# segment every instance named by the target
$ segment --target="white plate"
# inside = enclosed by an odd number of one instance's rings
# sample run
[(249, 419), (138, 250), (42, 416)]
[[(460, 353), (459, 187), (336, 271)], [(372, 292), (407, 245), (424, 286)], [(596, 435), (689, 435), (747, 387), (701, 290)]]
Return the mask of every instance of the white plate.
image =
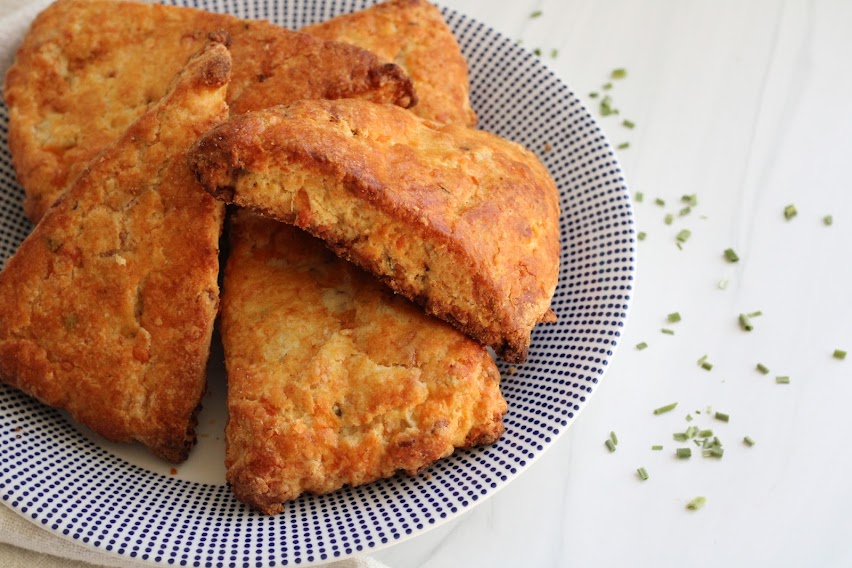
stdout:
[[(609, 143), (579, 99), (535, 57), (487, 26), (446, 8), (443, 12), (470, 64), (473, 102), (482, 128), (526, 145), (540, 156), (557, 182), (561, 196), (562, 257), (559, 282), (552, 305), (559, 323), (537, 327), (533, 334), (529, 358), (512, 376), (501, 362), (502, 390), (509, 404), (504, 438), (486, 449), (458, 452), (414, 478), (401, 476), (324, 496), (306, 496), (288, 505), (282, 515), (261, 516), (235, 500), (224, 483), (225, 382), (220, 348), (211, 356), (210, 389), (200, 420), (198, 445), (176, 474), (139, 446), (110, 444), (71, 422), (63, 412), (48, 408), (11, 388), (0, 385), (0, 498), (20, 514), (58, 535), (111, 554), (153, 564), (184, 566), (273, 566), (320, 563), (379, 548), (429, 530), (483, 501), (521, 473), (569, 427), (600, 381), (618, 343), (632, 293), (635, 245), (632, 213), (627, 188)], [(265, 19), (293, 28), (365, 7), (373, 2), (321, 0), (242, 0), (228, 3), (186, 2), (191, 6)], [(22, 191), (15, 181), (6, 142), (8, 119), (4, 105), (0, 109), (0, 259), (8, 258), (31, 229), (21, 210)]]

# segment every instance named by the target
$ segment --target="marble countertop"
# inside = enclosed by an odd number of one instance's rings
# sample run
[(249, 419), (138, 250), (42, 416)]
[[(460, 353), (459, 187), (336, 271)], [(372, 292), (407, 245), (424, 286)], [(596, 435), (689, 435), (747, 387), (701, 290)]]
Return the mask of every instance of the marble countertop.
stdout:
[[(479, 0), (446, 0), (442, 3), (488, 24), (530, 49), (540, 48), (543, 61), (594, 109), (588, 93), (599, 90), (613, 68), (627, 68), (628, 78), (616, 82), (610, 94), (621, 115), (599, 119), (612, 143), (630, 142), (629, 149), (617, 151), (630, 188), (646, 197), (635, 208), (637, 228), (648, 236), (639, 246), (635, 296), (623, 342), (597, 392), (571, 429), (512, 484), (468, 513), (424, 535), (374, 554), (393, 568), (468, 566), (789, 566), (851, 566), (852, 455), (845, 447), (841, 427), (852, 396), (852, 355), (845, 362), (831, 357), (834, 349), (852, 350), (852, 303), (846, 297), (852, 276), (852, 187), (846, 167), (852, 158), (852, 74), (848, 73), (852, 42), (852, 3), (840, 1), (569, 1), (496, 3)], [(691, 425), (713, 429), (725, 445), (724, 458), (675, 459), (672, 433)], [(688, 217), (676, 217), (683, 194), (696, 194), (699, 204)], [(752, 333), (739, 329), (737, 314), (759, 310)], [(616, 453), (609, 453), (602, 444), (612, 429), (620, 438)], [(674, 234), (686, 227), (693, 233), (681, 251), (675, 245)], [(708, 502), (700, 511), (686, 511), (686, 502), (701, 494)], [(728, 424), (708, 417), (706, 406), (731, 415)], [(737, 264), (726, 263), (721, 252), (730, 247), (742, 258)], [(677, 400), (677, 410), (655, 417), (653, 409)], [(695, 363), (705, 353), (714, 366), (709, 373)], [(794, 203), (799, 214), (787, 222), (782, 210)], [(678, 311), (683, 321), (669, 325), (665, 315)], [(643, 465), (651, 477), (643, 483), (635, 474)], [(771, 370), (767, 376), (754, 370), (759, 361)], [(623, 117), (636, 122), (633, 131), (620, 125)], [(676, 213), (671, 227), (663, 222), (667, 212)], [(778, 375), (791, 377), (789, 385), (775, 383)], [(650, 347), (640, 352), (633, 347), (644, 340)], [(757, 443), (751, 448), (741, 442), (746, 435)]]

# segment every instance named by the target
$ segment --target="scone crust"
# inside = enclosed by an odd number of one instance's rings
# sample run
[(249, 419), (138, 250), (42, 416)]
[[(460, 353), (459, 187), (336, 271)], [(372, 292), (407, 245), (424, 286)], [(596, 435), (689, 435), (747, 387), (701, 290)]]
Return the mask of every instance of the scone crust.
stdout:
[(166, 95), (88, 166), (67, 193), (51, 208), (0, 273), (0, 379), (47, 404), (68, 410), (74, 418), (111, 441), (141, 441), (156, 455), (173, 462), (183, 461), (194, 443), (196, 415), (206, 384), (206, 365), (218, 300), (218, 244), (225, 208), (197, 186), (186, 164), (186, 149), (204, 131), (228, 116), (225, 95), (231, 68), (230, 54), (222, 43), (212, 42), (183, 69)]
[(202, 47), (209, 33), (224, 30), (231, 35), (234, 70), (227, 98), (234, 114), (306, 98), (364, 97), (375, 101), (409, 106), (416, 101), (410, 79), (397, 66), (380, 61), (376, 56), (351, 45), (324, 41), (262, 21), (251, 21), (189, 8), (115, 0), (57, 0), (35, 19), (5, 78), (4, 97), (9, 110), (9, 144), (18, 178), (26, 193), (25, 212), (35, 223), (81, 172), (87, 163), (102, 149), (114, 140), (155, 101), (161, 98), (184, 62)]
[(305, 229), (326, 241), (333, 250), (383, 279), (390, 287), (490, 347), (509, 362), (525, 360), (533, 326), (552, 317), (549, 306), (557, 282), (559, 257), (558, 196), (554, 182), (536, 156), (520, 146), (483, 131), (425, 121), (402, 109), (355, 100), (304, 101), (232, 118), (203, 137), (190, 153), (190, 163), (203, 187), (221, 199)]
[(227, 479), (238, 498), (269, 514), (282, 510), (281, 504), (306, 492), (320, 494), (385, 478), (401, 471), (414, 474), (456, 449), (492, 443), (502, 434), (506, 404), (499, 390), (499, 372), (486, 350), (445, 323), (428, 316), (405, 299), (395, 295), (358, 268), (335, 257), (319, 241), (296, 228), (238, 210), (230, 220), (231, 253), (227, 265), (223, 292), (222, 333), (228, 374)]
[(470, 104), (468, 66), (455, 37), (436, 6), (424, 0), (391, 0), (351, 14), (342, 15), (320, 23), (305, 27), (301, 31), (323, 39), (350, 43), (375, 53), (385, 61), (396, 63), (412, 78), (419, 102), (410, 110), (423, 118), (444, 123), (472, 126), (476, 125), (476, 116)]

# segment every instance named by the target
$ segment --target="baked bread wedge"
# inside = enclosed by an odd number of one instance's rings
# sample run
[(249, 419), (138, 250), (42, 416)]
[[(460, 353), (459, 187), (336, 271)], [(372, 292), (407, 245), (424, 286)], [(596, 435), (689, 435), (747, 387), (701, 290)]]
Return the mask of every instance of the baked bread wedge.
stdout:
[(9, 143), (18, 178), (26, 193), (24, 209), (35, 223), (100, 150), (113, 141), (155, 101), (161, 98), (183, 63), (205, 43), (208, 33), (224, 29), (232, 37), (233, 75), (227, 95), (232, 114), (302, 99), (355, 97), (408, 106), (415, 101), (410, 79), (397, 66), (380, 61), (377, 56), (351, 45), (329, 42), (258, 20), (248, 20), (189, 8), (115, 0), (57, 0), (35, 19), (6, 76), (4, 94), (10, 117)]
[(443, 123), (475, 126), (476, 116), (470, 104), (468, 68), (457, 41), (437, 8), (425, 0), (391, 0), (351, 14), (342, 15), (320, 23), (305, 27), (300, 30), (319, 38), (349, 43), (366, 49), (378, 55), (382, 60), (399, 65), (411, 78), (418, 96), (418, 103), (410, 109), (418, 116)]
[(224, 276), (221, 330), (228, 374), (227, 479), (239, 499), (268, 514), (282, 511), (282, 503), (305, 493), (324, 494), (346, 485), (355, 486), (403, 472), (413, 475), (456, 449), (491, 444), (503, 433), (502, 417), (507, 407), (499, 389), (499, 373), (487, 350), (441, 321), (430, 317), (408, 301), (390, 292), (370, 275), (331, 254), (320, 241), (295, 228), (239, 210), (230, 219), (231, 251)]
[(187, 63), (165, 95), (87, 166), (75, 183), (47, 213), (0, 273), (0, 380), (52, 406), (67, 410), (74, 418), (111, 441), (140, 441), (159, 457), (176, 463), (184, 460), (195, 440), (196, 415), (206, 384), (206, 365), (218, 300), (218, 244), (225, 208), (198, 187), (186, 163), (186, 151), (201, 133), (227, 117), (226, 92), (232, 62), (224, 44), (213, 41)]
[(202, 186), (220, 199), (300, 227), (324, 240), (336, 253), (378, 276), (395, 290), (499, 353), (508, 362), (522, 362), (527, 356), (531, 330), (538, 321), (551, 321), (550, 303), (558, 277), (559, 243), (557, 190), (545, 167), (527, 149), (482, 131), (425, 121), (398, 107), (355, 100), (305, 101), (234, 117), (205, 135), (190, 152), (190, 164)]

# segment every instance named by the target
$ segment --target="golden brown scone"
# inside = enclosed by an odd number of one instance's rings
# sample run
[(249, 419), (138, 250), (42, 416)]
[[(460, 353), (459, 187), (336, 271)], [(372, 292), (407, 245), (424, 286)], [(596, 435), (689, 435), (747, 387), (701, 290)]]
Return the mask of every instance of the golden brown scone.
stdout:
[(337, 17), (330, 20), (303, 28), (302, 31), (323, 39), (350, 43), (375, 53), (385, 61), (396, 63), (406, 71), (413, 81), (418, 97), (418, 104), (411, 109), (418, 116), (447, 124), (476, 125), (476, 116), (470, 105), (468, 68), (457, 41), (437, 8), (425, 0), (391, 0), (358, 12)]
[(526, 359), (532, 326), (550, 317), (549, 306), (557, 281), (559, 246), (557, 190), (545, 167), (526, 149), (485, 132), (422, 120), (401, 108), (354, 100), (305, 101), (234, 117), (204, 136), (190, 153), (189, 161), (203, 187), (221, 199), (303, 228), (326, 241), (334, 251), (382, 278), (392, 288), (495, 350), (510, 363)]
[(233, 114), (307, 98), (363, 97), (372, 100), (409, 106), (415, 102), (410, 80), (397, 66), (382, 63), (375, 55), (350, 45), (327, 42), (265, 22), (241, 20), (227, 15), (186, 8), (112, 0), (58, 0), (37, 17), (19, 49), (5, 82), (5, 98), (10, 114), (9, 142), (17, 175), (26, 192), (25, 212), (35, 222), (99, 151), (114, 140), (155, 101), (161, 97), (184, 62), (203, 45), (209, 32), (225, 30), (232, 36), (233, 76), (227, 97)]
[(319, 494), (366, 483), (404, 471), (412, 475), (458, 448), (494, 443), (503, 432), (502, 417), (507, 407), (499, 389), (499, 372), (485, 349), (441, 321), (431, 318), (405, 299), (394, 295), (369, 275), (332, 255), (318, 240), (293, 227), (240, 210), (230, 218), (231, 254), (226, 268), (222, 310), (222, 333), (228, 374), (227, 479), (238, 498), (269, 514), (282, 511), (281, 503), (306, 492)]
[(232, 62), (225, 45), (212, 42), (181, 71), (166, 96), (127, 129), (117, 142), (104, 150), (47, 213), (0, 273), (0, 379), (52, 406), (66, 409), (79, 421), (112, 441), (141, 441), (156, 455), (175, 463), (184, 460), (195, 440), (196, 413), (206, 384), (206, 364), (218, 299), (218, 241), (223, 221), (223, 206), (198, 188), (186, 164), (186, 150), (201, 133), (228, 116), (225, 94)]

